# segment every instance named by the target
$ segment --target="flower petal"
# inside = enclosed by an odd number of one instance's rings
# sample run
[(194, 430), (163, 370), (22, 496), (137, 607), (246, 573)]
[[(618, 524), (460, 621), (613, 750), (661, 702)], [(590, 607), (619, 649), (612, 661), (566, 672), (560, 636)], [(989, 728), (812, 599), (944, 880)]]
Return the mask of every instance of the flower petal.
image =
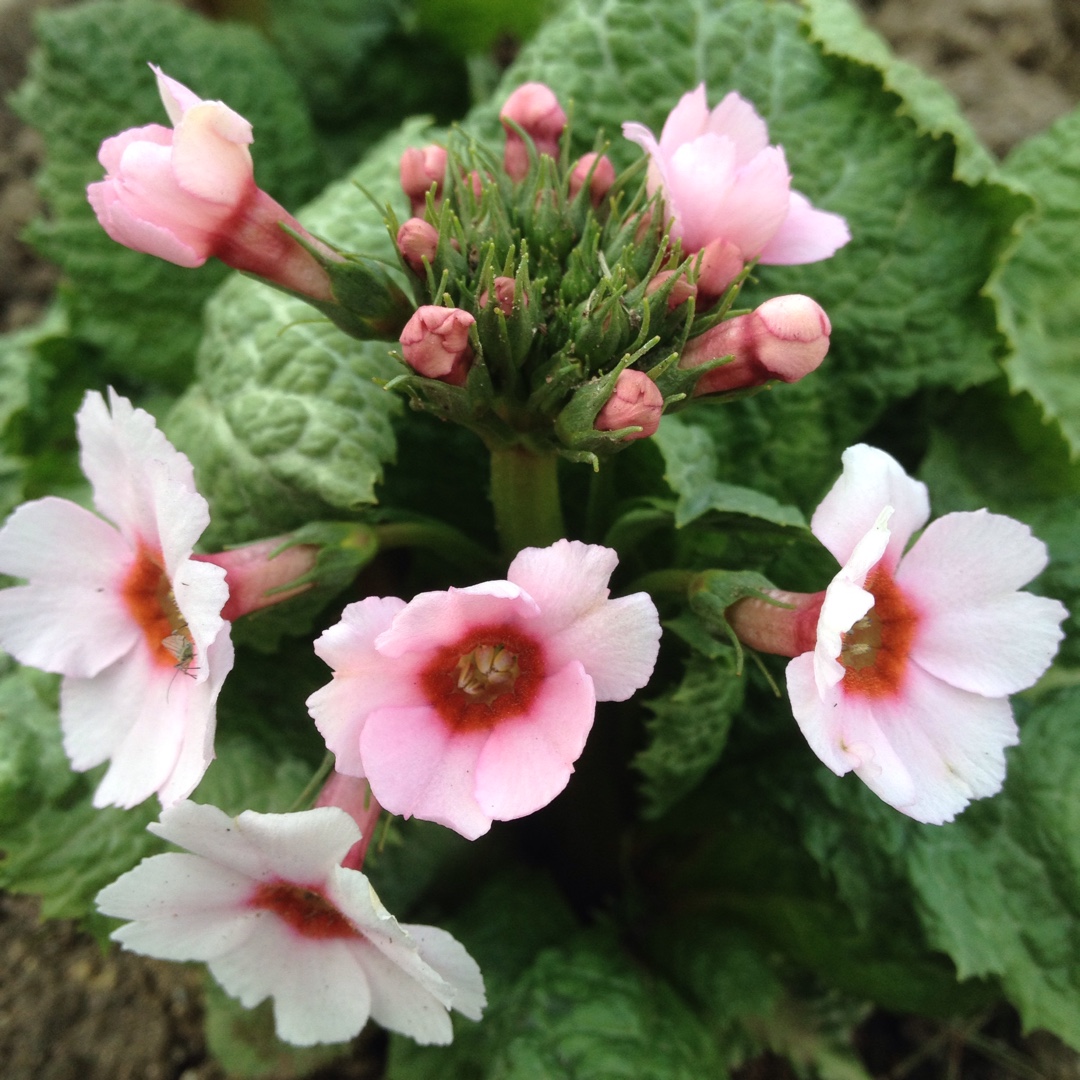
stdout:
[(205, 859), (237, 871), (253, 879), (264, 877), (271, 871), (266, 855), (251, 842), (236, 826), (233, 818), (215, 806), (183, 801), (162, 810), (159, 821), (148, 825), (149, 831)]
[(265, 867), (260, 876), (271, 876), (321, 886), (327, 875), (327, 868), (339, 864), (351, 848), (360, 838), (359, 826), (345, 811), (337, 807), (327, 806), (316, 808), (303, 814), (243, 812), (235, 820), (235, 826), (251, 845), (263, 854)]
[(247, 145), (252, 142), (251, 124), (223, 103), (205, 101), (187, 110), (174, 132), (172, 160), (173, 173), (181, 189), (201, 200), (234, 210), (256, 191), (251, 154)]
[(414, 816), (452, 828), (468, 839), (474, 839), (490, 829), (491, 820), (478, 805), (474, 791), (477, 758), (488, 736), (486, 731), (451, 732), (433, 707), (425, 706), (409, 708), (384, 708), (373, 711), (368, 717), (361, 736), (361, 751), (365, 772), (376, 800), (389, 812), (407, 817)]
[(851, 237), (846, 221), (841, 215), (817, 209), (799, 192), (791, 191), (788, 212), (777, 231), (761, 252), (759, 261), (764, 265), (796, 265), (819, 261), (832, 256), (838, 249), (848, 243)]
[(789, 210), (791, 177), (783, 150), (778, 147), (766, 147), (748, 163), (735, 171), (734, 179), (723, 200), (723, 207), (727, 222), (716, 234), (739, 248), (747, 260), (758, 257), (781, 226)]
[[(701, 83), (695, 89), (684, 94), (666, 118), (661, 134), (659, 146), (664, 156), (670, 156), (677, 147), (702, 135), (709, 127), (710, 114), (708, 109), (705, 84)], [(725, 134), (722, 130), (717, 134)]]
[(87, 198), (100, 223), (111, 239), (138, 252), (149, 254), (186, 268), (196, 268), (202, 266), (210, 255), (208, 247), (202, 240), (187, 236), (181, 237), (176, 231), (157, 224), (141, 216), (114, 181), (108, 180), (87, 185)]
[(592, 727), (595, 711), (595, 697), (592, 683), (581, 664), (575, 661), (546, 679), (525, 716), (504, 719), (492, 729), (478, 756), (475, 767), (475, 797), (484, 814), (496, 820), (512, 820), (532, 813), (551, 802), (565, 787)]
[(746, 164), (769, 145), (767, 125), (751, 103), (736, 92), (731, 90), (711, 112), (702, 130), (726, 136), (734, 142), (736, 149), (736, 166), (740, 167)]
[(811, 524), (812, 532), (842, 565), (846, 563), (857, 544), (874, 526), (883, 508), (892, 507), (894, 512), (889, 521), (890, 538), (884, 560), (887, 569), (893, 571), (912, 534), (926, 523), (929, 516), (929, 501), (926, 485), (909, 477), (891, 455), (863, 443), (847, 448), (843, 454), (843, 472), (814, 513)]
[(422, 958), (453, 990), (452, 1007), (472, 1020), (480, 1020), (487, 1002), (482, 974), (476, 962), (456, 939), (446, 931), (434, 926), (409, 924), (402, 927), (417, 944)]

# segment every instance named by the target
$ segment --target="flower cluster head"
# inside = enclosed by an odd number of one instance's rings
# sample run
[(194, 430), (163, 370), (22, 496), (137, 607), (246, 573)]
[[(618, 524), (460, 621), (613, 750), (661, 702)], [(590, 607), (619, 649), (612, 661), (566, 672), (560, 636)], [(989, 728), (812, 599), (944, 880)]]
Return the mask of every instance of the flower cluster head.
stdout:
[(422, 593), (410, 600), (370, 597), (346, 607), (341, 621), (316, 640), (316, 652), (334, 671), (333, 681), (310, 696), (307, 705), (336, 760), (337, 772), (366, 778), (377, 801), (391, 813), (436, 821), (472, 839), (488, 831), (493, 821), (523, 817), (546, 805), (566, 786), (593, 723), (596, 701), (625, 700), (649, 680), (657, 655), (661, 631), (655, 606), (644, 592), (610, 600), (607, 584), (618, 558), (609, 548), (563, 540), (545, 549), (523, 549), (510, 566), (506, 579), (443, 592)]
[(193, 546), (209, 522), (207, 502), (196, 492), (190, 461), (170, 445), (150, 415), (110, 390), (108, 405), (97, 392), (88, 393), (77, 416), (81, 466), (91, 485), (98, 516), (66, 499), (49, 497), (19, 506), (0, 531), (0, 571), (29, 582), (0, 592), (0, 645), (25, 664), (63, 675), (60, 715), (66, 753), (79, 771), (112, 762), (94, 796), (94, 805), (134, 806), (156, 792), (165, 806), (190, 794), (213, 758), (216, 698), (234, 660), (229, 628), (221, 613), (228, 597), (224, 569), (192, 558)]
[(730, 91), (712, 111), (708, 109), (704, 83), (683, 96), (666, 120), (659, 140), (642, 124), (630, 122), (623, 125), (624, 136), (639, 144), (650, 156), (648, 193), (661, 192), (674, 236), (688, 252), (699, 252), (711, 244), (724, 243), (737, 250), (743, 262), (757, 260), (764, 264), (802, 264), (830, 257), (851, 237), (842, 216), (815, 209), (803, 195), (791, 189), (791, 177), (782, 147), (770, 145), (767, 126), (749, 101)]
[(1059, 626), (1068, 613), (1060, 602), (1018, 590), (1047, 565), (1046, 547), (1019, 521), (985, 511), (951, 513), (931, 523), (905, 553), (910, 539), (929, 518), (928, 492), (885, 452), (860, 444), (844, 451), (844, 472), (812, 517), (812, 531), (843, 567), (823, 594), (797, 602), (790, 625), (803, 628), (792, 637), (786, 680), (794, 716), (815, 754), (839, 776), (852, 770), (885, 801), (920, 822), (948, 822), (972, 800), (997, 793), (1005, 774), (1004, 749), (1018, 740), (1008, 696), (1032, 685), (1050, 664), (1063, 634)]
[(161, 959), (204, 961), (225, 991), (250, 1008), (271, 997), (278, 1038), (297, 1045), (345, 1041), (358, 1034), (369, 1018), (423, 1044), (451, 1043), (450, 1008), (478, 1021), (486, 1003), (480, 970), (464, 948), (448, 933), (436, 927), (400, 924), (384, 907), (362, 872), (339, 865), (361, 832), (346, 811), (328, 806), (293, 814), (263, 814), (248, 810), (233, 819), (216, 807), (184, 801), (166, 810), (149, 830), (187, 850), (150, 857), (100, 892), (96, 902), (101, 913), (130, 921), (110, 935), (131, 951)]

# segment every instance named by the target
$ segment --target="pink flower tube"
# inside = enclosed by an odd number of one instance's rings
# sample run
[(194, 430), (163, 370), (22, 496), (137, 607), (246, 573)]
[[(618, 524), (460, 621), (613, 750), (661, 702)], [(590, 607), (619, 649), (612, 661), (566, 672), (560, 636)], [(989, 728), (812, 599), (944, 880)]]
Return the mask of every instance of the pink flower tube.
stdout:
[(374, 798), (390, 813), (436, 821), (472, 840), (488, 831), (493, 820), (517, 819), (545, 806), (566, 786), (592, 726), (596, 701), (625, 700), (648, 682), (658, 653), (660, 628), (657, 611), (646, 593), (610, 600), (607, 582), (618, 560), (614, 550), (564, 539), (547, 548), (521, 550), (509, 568), (507, 579), (449, 591), (423, 593), (410, 600), (370, 597), (346, 607), (341, 621), (316, 640), (316, 652), (334, 670), (333, 680), (308, 698), (308, 707), (341, 773), (368, 778)]
[(107, 174), (104, 180), (87, 186), (88, 198), (104, 230), (120, 244), (185, 267), (198, 267), (213, 255), (233, 268), (257, 275), (287, 289), (326, 303), (334, 299), (329, 278), (316, 259), (281, 227), (286, 224), (331, 261), (340, 257), (305, 231), (292, 215), (255, 184), (249, 144), (253, 141), (251, 123), (221, 102), (203, 100), (154, 66), (161, 98), (174, 128), (154, 124), (124, 132), (103, 142), (98, 157)]
[(887, 453), (861, 444), (844, 452), (844, 472), (813, 515), (812, 530), (842, 566), (823, 595), (776, 595), (793, 606), (787, 610), (747, 600), (731, 609), (732, 625), (744, 642), (794, 657), (787, 667), (787, 688), (796, 721), (816, 755), (839, 776), (853, 770), (881, 799), (919, 821), (937, 824), (952, 820), (970, 801), (997, 793), (1005, 776), (1004, 750), (1019, 738), (1007, 696), (1031, 686), (1048, 667), (1064, 634), (1059, 626), (1068, 613), (1060, 602), (1018, 590), (1047, 565), (1046, 547), (1021, 522), (985, 511), (949, 514), (931, 523), (905, 553), (910, 538), (927, 523), (929, 508), (926, 486), (910, 478)]
[(641, 123), (624, 123), (624, 136), (640, 145), (650, 156), (647, 186), (650, 194), (662, 191), (674, 238), (681, 240), (685, 251), (697, 252), (716, 240), (725, 240), (740, 251), (744, 261), (758, 260), (766, 264), (801, 264), (827, 258), (851, 239), (845, 220), (838, 215), (815, 209), (803, 195), (791, 189), (791, 178), (782, 147), (769, 146), (767, 126), (749, 101), (732, 91), (710, 112), (707, 105), (705, 87), (704, 83), (682, 97), (666, 120), (659, 140)]

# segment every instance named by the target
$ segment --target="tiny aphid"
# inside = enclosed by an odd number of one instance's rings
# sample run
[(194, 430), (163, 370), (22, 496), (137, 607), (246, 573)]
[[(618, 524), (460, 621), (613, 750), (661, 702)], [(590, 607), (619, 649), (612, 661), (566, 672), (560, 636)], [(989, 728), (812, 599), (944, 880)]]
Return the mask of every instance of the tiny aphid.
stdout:
[(175, 632), (162, 640), (161, 644), (176, 660), (175, 668), (180, 672), (193, 678), (197, 677), (193, 673), (199, 669), (192, 667), (195, 657), (194, 644), (188, 636), (181, 632)]

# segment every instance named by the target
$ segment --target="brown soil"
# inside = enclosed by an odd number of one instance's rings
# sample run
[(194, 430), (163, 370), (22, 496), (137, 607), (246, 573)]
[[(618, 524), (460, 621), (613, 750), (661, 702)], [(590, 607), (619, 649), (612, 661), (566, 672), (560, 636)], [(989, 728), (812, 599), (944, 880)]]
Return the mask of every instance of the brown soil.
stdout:
[[(201, 969), (103, 951), (69, 922), (39, 922), (36, 900), (0, 895), (0, 1074), (7, 1080), (223, 1080), (224, 1072), (207, 1057), (201, 1029)], [(983, 139), (1000, 155), (1069, 110), (1080, 98), (1080, 4), (1075, 0), (861, 0), (868, 17), (901, 54), (937, 76), (953, 91)], [(959, 1031), (878, 1014), (861, 1034), (868, 1064), (876, 1074), (893, 1078), (980, 1077), (1042, 1077), (1046, 1080), (1080, 1080), (1079, 1059), (1048, 1035), (1021, 1040), (1012, 1015), (993, 1017), (981, 1031)], [(16, 240), (21, 229), (39, 210), (32, 177), (41, 157), (41, 141), (0, 106), (0, 331), (32, 323), (50, 297), (58, 275)], [(0, 91), (5, 95), (22, 81), (30, 38), (30, 10), (70, 0), (0, 0)], [(741, 1072), (749, 1080), (772, 1080), (795, 1075), (783, 1060), (767, 1056)], [(353, 1060), (315, 1074), (319, 1080), (354, 1080), (370, 1073), (372, 1061)]]

